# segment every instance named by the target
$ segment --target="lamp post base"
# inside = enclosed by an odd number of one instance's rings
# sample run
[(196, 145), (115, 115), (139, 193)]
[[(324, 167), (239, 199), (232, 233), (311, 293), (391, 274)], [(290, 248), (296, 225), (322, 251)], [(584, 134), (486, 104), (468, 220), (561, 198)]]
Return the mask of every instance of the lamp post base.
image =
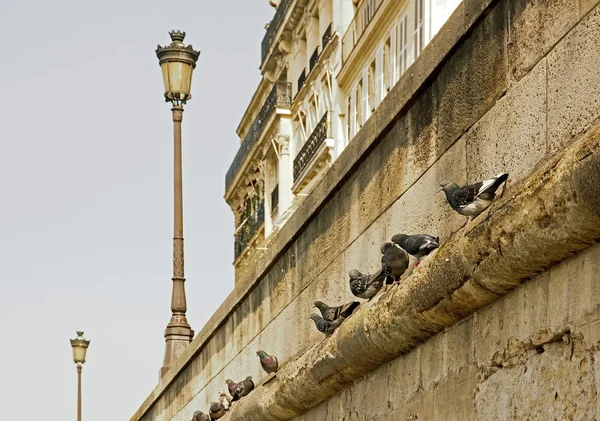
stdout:
[(173, 319), (169, 324), (165, 330), (165, 339), (166, 345), (163, 365), (160, 370), (160, 378), (163, 377), (192, 341), (194, 336), (194, 332), (187, 323), (183, 315), (183, 321), (173, 323)]

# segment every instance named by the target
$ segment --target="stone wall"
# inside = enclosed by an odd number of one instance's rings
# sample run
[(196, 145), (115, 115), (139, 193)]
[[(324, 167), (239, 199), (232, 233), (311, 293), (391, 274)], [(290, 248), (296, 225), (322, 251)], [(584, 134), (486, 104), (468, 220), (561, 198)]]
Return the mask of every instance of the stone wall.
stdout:
[[(376, 270), (380, 261), (379, 245), (396, 232), (428, 232), (446, 240), (465, 220), (450, 210), (438, 188), (439, 181), (471, 182), (503, 171), (510, 172), (507, 195), (536, 168), (591, 129), (600, 116), (600, 10), (595, 1), (575, 0), (465, 0), (348, 146), (275, 239), (272, 248), (263, 254), (149, 397), (131, 420), (189, 420), (196, 409), (205, 410), (228, 378), (239, 379), (251, 374), (257, 383), (264, 378), (254, 352), (261, 348), (278, 356), (281, 363), (293, 362), (323, 340), (308, 318), (314, 299), (337, 304), (352, 299), (346, 282), (349, 269)], [(499, 300), (379, 368), (368, 371), (365, 377), (297, 419), (306, 420), (593, 419), (598, 410), (600, 318), (599, 246), (595, 246), (537, 276), (509, 294), (497, 292)]]

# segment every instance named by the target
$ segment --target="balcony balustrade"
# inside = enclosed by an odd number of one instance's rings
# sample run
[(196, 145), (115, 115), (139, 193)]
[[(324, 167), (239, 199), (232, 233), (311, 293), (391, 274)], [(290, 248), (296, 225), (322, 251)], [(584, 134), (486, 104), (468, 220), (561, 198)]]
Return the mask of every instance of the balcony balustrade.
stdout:
[(304, 172), (307, 167), (327, 138), (331, 138), (330, 121), (330, 113), (328, 110), (324, 115), (311, 134), (306, 142), (302, 147), (300, 151), (294, 160), (293, 171), (294, 180), (296, 181), (300, 175)]
[(290, 7), (294, 0), (281, 0), (277, 8), (275, 15), (270, 23), (265, 35), (262, 41), (261, 46), (261, 62), (263, 62), (267, 56), (278, 32)]
[(247, 246), (249, 242), (255, 235), (264, 222), (264, 201), (257, 202), (254, 208), (248, 214), (236, 231), (234, 245), (234, 255), (236, 260), (240, 256)]
[(273, 87), (264, 104), (251, 126), (238, 151), (226, 175), (226, 191), (228, 190), (236, 175), (240, 170), (252, 147), (264, 129), (267, 122), (274, 112), (277, 107), (290, 107), (292, 102), (291, 89), (291, 83), (277, 82)]

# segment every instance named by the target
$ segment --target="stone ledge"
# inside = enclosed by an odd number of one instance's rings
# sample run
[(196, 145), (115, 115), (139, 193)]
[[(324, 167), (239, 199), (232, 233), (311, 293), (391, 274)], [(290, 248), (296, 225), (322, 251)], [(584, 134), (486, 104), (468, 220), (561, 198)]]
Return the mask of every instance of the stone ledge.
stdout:
[(130, 420), (137, 421), (153, 406), (191, 361), (203, 348), (219, 328), (235, 310), (266, 273), (325, 203), (338, 189), (361, 161), (375, 145), (387, 128), (402, 111), (407, 109), (418, 95), (424, 83), (435, 74), (446, 58), (461, 40), (482, 16), (487, 9), (499, 0), (463, 0), (463, 1), (423, 52), (381, 103), (375, 112), (321, 179), (310, 194), (282, 228), (272, 243), (272, 247), (257, 258), (254, 267), (250, 268), (247, 273), (195, 337), (193, 341), (161, 380)]
[(522, 183), (518, 184), (484, 214), (465, 236), (461, 231), (452, 236), (401, 285), (380, 296), (378, 300), (362, 308), (343, 324), (331, 338), (316, 345), (296, 361), (286, 364), (276, 378), (236, 404), (223, 420), (290, 420), (331, 397), (383, 364), (396, 358), (446, 328), (487, 305), (535, 275), (587, 248), (600, 238), (600, 126), (597, 125), (584, 137), (550, 160)]

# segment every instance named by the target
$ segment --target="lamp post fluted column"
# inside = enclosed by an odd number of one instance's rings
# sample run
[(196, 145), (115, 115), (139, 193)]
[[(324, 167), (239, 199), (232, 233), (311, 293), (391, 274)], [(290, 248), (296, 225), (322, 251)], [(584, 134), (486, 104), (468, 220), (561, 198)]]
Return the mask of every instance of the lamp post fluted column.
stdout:
[(172, 30), (169, 34), (172, 41), (170, 45), (163, 47), (159, 45), (156, 51), (162, 71), (165, 88), (165, 100), (172, 104), (172, 116), (174, 128), (174, 224), (173, 247), (173, 266), (171, 308), (172, 315), (165, 331), (165, 351), (163, 365), (160, 371), (160, 377), (163, 377), (193, 339), (194, 333), (189, 324), (186, 317), (187, 307), (185, 289), (184, 258), (183, 213), (182, 168), (182, 150), (181, 127), (184, 110), (183, 106), (191, 97), (191, 86), (192, 74), (200, 52), (193, 50), (192, 45), (184, 46), (185, 32)]
[(77, 365), (78, 380), (77, 395), (77, 421), (81, 421), (82, 420), (81, 413), (82, 415), (81, 404), (81, 379), (82, 367), (81, 365)]

